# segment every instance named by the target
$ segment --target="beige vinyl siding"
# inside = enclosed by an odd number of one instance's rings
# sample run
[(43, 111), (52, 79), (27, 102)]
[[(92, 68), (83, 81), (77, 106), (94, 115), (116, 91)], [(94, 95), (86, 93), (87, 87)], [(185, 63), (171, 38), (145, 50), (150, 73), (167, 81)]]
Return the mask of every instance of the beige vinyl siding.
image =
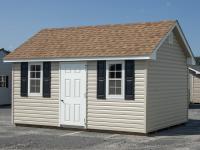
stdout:
[(191, 95), (192, 93), (191, 98), (191, 102), (194, 103), (200, 103), (200, 75), (197, 75), (191, 74), (191, 79), (192, 77), (191, 82), (191, 86), (192, 90), (190, 91), (192, 92)]
[(146, 71), (145, 69), (146, 65), (145, 61), (135, 61), (135, 99), (134, 101), (130, 101), (122, 99), (110, 100), (112, 99), (101, 100), (97, 100), (96, 96), (97, 90), (96, 92), (97, 86), (97, 62), (95, 61), (91, 61), (93, 62), (88, 62), (88, 84), (87, 89), (88, 93), (87, 112), (87, 127), (90, 129), (113, 130), (119, 131), (138, 132), (144, 133), (145, 131), (145, 76)]
[(167, 127), (182, 123), (187, 121), (187, 106), (188, 94), (187, 96), (188, 90), (188, 74), (187, 70), (186, 57), (183, 52), (182, 48), (179, 45), (174, 35), (174, 41), (173, 45), (170, 45), (167, 38), (160, 48), (157, 53), (157, 57), (156, 61), (152, 60), (148, 63), (147, 84), (147, 132), (149, 132), (161, 129)]
[(20, 72), (21, 74), (20, 67), (20, 63), (14, 63), (13, 66), (13, 76), (14, 80), (13, 87), (14, 105), (13, 103), (14, 109), (13, 107), (14, 113), (14, 123), (17, 124), (24, 124), (41, 125), (54, 126), (58, 126), (59, 124), (59, 63), (54, 63), (53, 61), (52, 66), (52, 72), (51, 77), (52, 75), (51, 82), (51, 98), (35, 97), (21, 97), (20, 94), (20, 83), (21, 85), (20, 78)]

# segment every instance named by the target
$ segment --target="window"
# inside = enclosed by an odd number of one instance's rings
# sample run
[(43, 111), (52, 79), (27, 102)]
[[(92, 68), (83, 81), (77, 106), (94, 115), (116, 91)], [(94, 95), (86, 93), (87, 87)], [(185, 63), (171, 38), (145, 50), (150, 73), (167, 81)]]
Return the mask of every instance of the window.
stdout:
[(3, 87), (8, 88), (8, 76), (0, 76), (0, 87)]
[(108, 61), (107, 64), (106, 74), (107, 74), (106, 80), (107, 86), (107, 97), (110, 98), (123, 98), (124, 92), (123, 86), (124, 84), (124, 62), (122, 61)]
[(28, 81), (29, 85), (29, 96), (41, 96), (42, 94), (42, 64), (38, 63), (34, 63), (36, 64), (29, 64), (29, 83)]

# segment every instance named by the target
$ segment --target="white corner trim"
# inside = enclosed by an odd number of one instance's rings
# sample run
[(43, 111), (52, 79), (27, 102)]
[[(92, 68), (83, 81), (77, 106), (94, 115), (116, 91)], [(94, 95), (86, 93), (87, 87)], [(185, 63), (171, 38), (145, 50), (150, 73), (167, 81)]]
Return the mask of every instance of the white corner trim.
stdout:
[(145, 106), (144, 112), (145, 110), (144, 116), (145, 120), (144, 124), (145, 128), (144, 127), (145, 133), (148, 133), (148, 123), (147, 125), (148, 121), (147, 122), (148, 116), (147, 118), (148, 114), (147, 116), (148, 112), (148, 106), (146, 105), (148, 105), (147, 101), (148, 97), (147, 93), (148, 93), (147, 89), (148, 91), (148, 67), (149, 63), (147, 60), (145, 63), (144, 74), (145, 72), (144, 79), (144, 84), (145, 82), (144, 87), (144, 91), (145, 89), (144, 94), (144, 108)]
[(182, 39), (187, 49), (187, 50), (189, 53), (191, 57), (192, 61), (192, 65), (195, 65), (196, 63), (195, 58), (194, 60), (194, 56), (190, 47), (187, 41), (181, 28), (178, 22), (176, 22), (176, 23), (169, 31), (165, 36), (159, 43), (154, 50), (151, 56), (152, 59), (155, 60), (156, 60), (157, 52), (158, 50), (170, 34), (176, 26), (176, 28), (177, 28)]
[(14, 76), (15, 78), (14, 73), (14, 67), (15, 67), (13, 63), (12, 66), (12, 77), (11, 82), (12, 80), (11, 91), (11, 103), (12, 101), (11, 106), (11, 121), (12, 125), (16, 124), (14, 122), (14, 109), (15, 105), (14, 100)]
[(4, 62), (11, 62), (9, 63), (18, 62), (42, 62), (47, 61), (56, 62), (60, 62), (64, 61), (62, 62), (71, 61), (87, 61), (102, 60), (144, 60), (153, 59), (149, 56), (131, 56), (127, 57), (92, 57), (76, 58), (47, 58), (31, 59), (24, 59), (8, 60), (4, 60)]
[(189, 66), (189, 70), (190, 70), (196, 73), (196, 74), (200, 74), (200, 72), (190, 67)]
[(59, 117), (58, 126), (61, 127), (61, 120), (62, 122), (61, 117), (61, 64), (62, 63), (58, 62), (59, 70), (59, 97), (58, 102), (59, 100)]
[(192, 61), (192, 65), (195, 65), (196, 63), (194, 56), (190, 47), (188, 43), (182, 30), (178, 22), (177, 21), (176, 26), (179, 32), (186, 47), (191, 57)]

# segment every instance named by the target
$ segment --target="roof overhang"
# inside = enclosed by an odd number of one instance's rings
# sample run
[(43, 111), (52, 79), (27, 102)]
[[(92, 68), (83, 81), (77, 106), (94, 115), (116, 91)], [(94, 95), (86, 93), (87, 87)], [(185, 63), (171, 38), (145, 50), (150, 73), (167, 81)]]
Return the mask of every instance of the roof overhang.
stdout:
[(57, 62), (68, 61), (66, 62), (73, 61), (87, 61), (102, 60), (147, 60), (152, 59), (151, 56), (130, 56), (128, 57), (90, 57), (74, 58), (44, 58), (28, 59), (18, 59), (6, 60), (5, 58), (4, 62), (12, 62), (10, 63), (17, 62), (47, 62), (45, 61)]
[(200, 71), (197, 70), (193, 68), (189, 67), (189, 71), (190, 70), (194, 72), (196, 73), (194, 74), (200, 74)]
[(193, 54), (191, 49), (182, 30), (180, 25), (179, 24), (177, 20), (174, 26), (172, 26), (172, 27), (167, 34), (166, 34), (155, 48), (151, 56), (152, 59), (156, 60), (157, 56), (157, 52), (158, 50), (167, 38), (172, 31), (176, 28), (177, 28), (178, 32), (179, 33), (184, 44), (186, 48), (185, 50), (187, 51), (190, 56), (190, 58), (188, 60), (188, 64), (190, 64), (195, 65), (196, 63), (194, 56), (194, 54)]

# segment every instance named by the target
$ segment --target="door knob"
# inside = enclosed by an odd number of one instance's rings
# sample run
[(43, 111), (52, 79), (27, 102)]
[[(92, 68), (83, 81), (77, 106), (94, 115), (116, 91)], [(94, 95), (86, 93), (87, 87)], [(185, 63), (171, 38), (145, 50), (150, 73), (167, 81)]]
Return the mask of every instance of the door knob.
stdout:
[(64, 100), (61, 100), (61, 102), (64, 102)]

